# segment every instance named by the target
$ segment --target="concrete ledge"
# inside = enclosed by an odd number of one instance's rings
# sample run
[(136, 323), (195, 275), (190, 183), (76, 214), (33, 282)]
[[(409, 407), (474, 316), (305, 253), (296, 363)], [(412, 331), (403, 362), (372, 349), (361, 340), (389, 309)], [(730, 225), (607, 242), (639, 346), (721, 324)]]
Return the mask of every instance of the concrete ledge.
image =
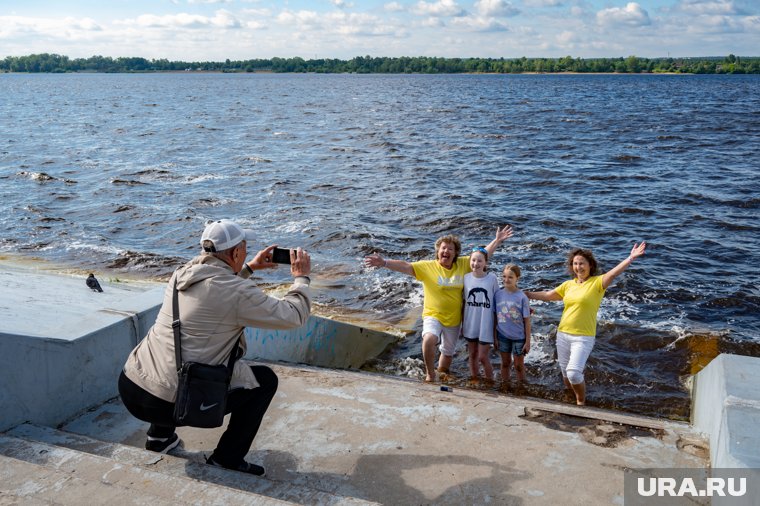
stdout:
[[(155, 321), (163, 294), (163, 289), (157, 289), (126, 298), (117, 308), (104, 308), (78, 320), (67, 320), (61, 331), (66, 334), (59, 339), (53, 331), (49, 337), (1, 332), (2, 352), (0, 356), (0, 383), (4, 386), (0, 392), (0, 432), (25, 421), (42, 424), (55, 425), (89, 407), (98, 405), (117, 394), (117, 379), (127, 355)], [(50, 322), (45, 317), (45, 308), (38, 308), (40, 316), (36, 320)], [(77, 326), (83, 331), (79, 336), (72, 335)], [(66, 304), (77, 304), (69, 298)]]
[(760, 389), (756, 388), (760, 380), (760, 358), (725, 354), (721, 354), (694, 377), (692, 411), (691, 421), (694, 427), (709, 437), (711, 466), (715, 468), (760, 468), (760, 438), (756, 429), (760, 426)]
[(49, 425), (56, 425), (87, 408), (98, 405), (117, 394), (116, 381), (127, 355), (154, 322), (163, 296), (163, 284), (138, 281), (111, 282), (101, 276), (102, 293), (93, 292), (85, 284), (86, 274), (69, 275), (0, 262), (0, 282), (4, 288), (0, 292), (0, 385), (0, 432), (25, 421)]

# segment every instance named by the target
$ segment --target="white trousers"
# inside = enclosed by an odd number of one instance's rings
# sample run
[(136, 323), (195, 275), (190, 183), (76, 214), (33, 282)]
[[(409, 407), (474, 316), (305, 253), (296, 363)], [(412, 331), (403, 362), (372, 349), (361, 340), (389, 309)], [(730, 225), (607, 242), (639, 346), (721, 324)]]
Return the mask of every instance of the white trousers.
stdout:
[(557, 331), (557, 348), (558, 360), (563, 377), (567, 378), (570, 383), (576, 385), (584, 382), (584, 371), (586, 362), (593, 348), (595, 341), (595, 336), (589, 336), (570, 334)]

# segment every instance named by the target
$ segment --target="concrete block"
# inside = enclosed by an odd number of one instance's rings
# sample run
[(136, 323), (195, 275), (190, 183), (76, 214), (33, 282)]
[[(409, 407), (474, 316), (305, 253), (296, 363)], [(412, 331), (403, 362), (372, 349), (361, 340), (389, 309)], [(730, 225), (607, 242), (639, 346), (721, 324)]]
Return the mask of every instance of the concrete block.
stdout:
[(707, 435), (709, 439), (711, 464), (713, 468), (760, 468), (760, 438), (756, 429), (760, 424), (760, 390), (756, 387), (760, 379), (760, 358), (725, 354), (721, 354), (699, 373), (695, 376), (692, 395), (692, 423), (696, 429)]
[(154, 323), (163, 295), (163, 288), (148, 284), (137, 287), (116, 284), (104, 286), (106, 295), (92, 292), (85, 286), (84, 277), (70, 277), (34, 272), (20, 272), (3, 270), (0, 274), (11, 285), (0, 295), (0, 314), (3, 318), (0, 342), (0, 432), (25, 421), (49, 425), (55, 425), (90, 407), (98, 405), (117, 394), (116, 380), (128, 354)]
[(248, 349), (245, 359), (257, 359), (314, 365), (314, 366), (345, 369), (350, 368), (359, 368), (370, 359), (379, 355), (390, 345), (398, 340), (399, 336), (384, 332), (366, 329), (355, 325), (312, 315), (304, 326), (296, 329), (282, 330), (247, 328), (245, 332)]

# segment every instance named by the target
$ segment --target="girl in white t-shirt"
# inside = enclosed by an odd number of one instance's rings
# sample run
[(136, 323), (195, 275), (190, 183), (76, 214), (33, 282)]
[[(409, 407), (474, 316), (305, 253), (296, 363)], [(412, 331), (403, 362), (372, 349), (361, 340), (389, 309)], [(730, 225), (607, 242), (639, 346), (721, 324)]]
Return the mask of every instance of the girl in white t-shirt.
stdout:
[(490, 350), (494, 342), (494, 318), (493, 301), (494, 294), (498, 288), (498, 280), (494, 274), (485, 272), (487, 266), (488, 254), (484, 247), (475, 247), (470, 256), (470, 267), (472, 271), (464, 276), (464, 288), (463, 319), (462, 334), (467, 342), (468, 350), (468, 362), (472, 380), (478, 379), (480, 366), (483, 366), (484, 376), (487, 381), (493, 381), (493, 370), (489, 356)]

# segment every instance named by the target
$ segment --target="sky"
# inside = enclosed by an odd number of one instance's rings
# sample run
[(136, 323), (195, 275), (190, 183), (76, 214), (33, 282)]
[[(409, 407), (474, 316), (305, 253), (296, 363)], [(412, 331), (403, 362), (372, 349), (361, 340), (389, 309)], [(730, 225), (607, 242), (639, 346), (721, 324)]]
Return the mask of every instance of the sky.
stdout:
[(126, 56), (187, 61), (216, 61), (299, 56), (305, 59), (328, 58), (350, 59), (356, 56), (414, 56), (515, 58), (524, 57), (638, 57), (760, 56), (760, 0), (310, 0), (0, 0), (0, 58), (48, 52), (76, 58), (97, 55), (116, 57)]

